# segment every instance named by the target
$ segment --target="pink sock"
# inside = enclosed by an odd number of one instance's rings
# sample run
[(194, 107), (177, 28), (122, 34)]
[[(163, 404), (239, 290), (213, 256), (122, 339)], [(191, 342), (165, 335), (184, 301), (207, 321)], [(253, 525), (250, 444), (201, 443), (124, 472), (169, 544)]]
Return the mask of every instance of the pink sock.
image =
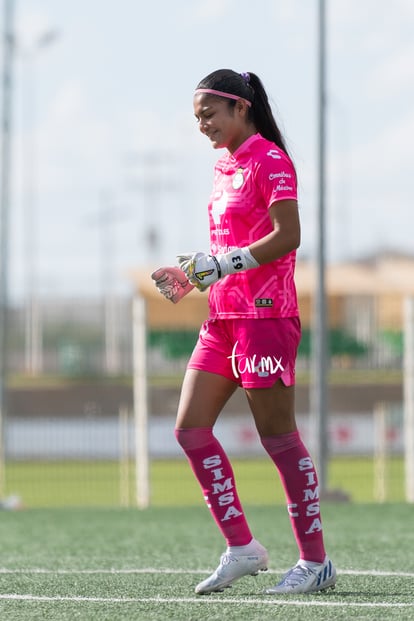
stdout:
[(310, 561), (323, 562), (325, 555), (319, 501), (319, 492), (317, 474), (311, 458), (300, 437), (299, 431), (279, 435), (261, 438), (262, 444), (277, 467), (285, 492), (288, 504), (288, 510), (293, 531), (299, 550), (301, 559)]
[(202, 489), (207, 504), (218, 526), (226, 540), (228, 546), (238, 546), (247, 545), (253, 539), (243, 512), (237, 493), (232, 467), (222, 447), (213, 434), (212, 428), (202, 428), (175, 429), (175, 434), (178, 442), (183, 449), (194, 473)]

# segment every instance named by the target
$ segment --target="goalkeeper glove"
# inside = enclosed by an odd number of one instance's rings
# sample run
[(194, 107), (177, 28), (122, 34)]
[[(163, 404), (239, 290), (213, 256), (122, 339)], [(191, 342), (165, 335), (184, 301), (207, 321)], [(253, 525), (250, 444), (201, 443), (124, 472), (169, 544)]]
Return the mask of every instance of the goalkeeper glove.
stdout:
[(186, 274), (179, 267), (161, 267), (151, 274), (151, 278), (155, 281), (155, 284), (160, 293), (167, 299), (176, 304), (195, 287), (188, 281)]
[(188, 278), (190, 282), (201, 291), (206, 290), (209, 286), (225, 276), (258, 267), (260, 265), (252, 255), (248, 247), (234, 249), (224, 254), (211, 255), (201, 252), (177, 255), (177, 259), (181, 268)]

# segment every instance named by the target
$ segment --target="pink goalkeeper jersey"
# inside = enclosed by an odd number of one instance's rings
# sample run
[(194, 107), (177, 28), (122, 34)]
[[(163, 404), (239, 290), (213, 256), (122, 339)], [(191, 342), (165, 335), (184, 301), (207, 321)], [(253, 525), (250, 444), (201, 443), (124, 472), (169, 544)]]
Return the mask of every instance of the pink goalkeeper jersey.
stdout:
[[(213, 192), (209, 204), (211, 254), (224, 253), (239, 247), (247, 246), (263, 237), (273, 230), (268, 211), (270, 206), (275, 202), (288, 199), (297, 199), (296, 176), (292, 162), (286, 154), (273, 143), (265, 139), (258, 133), (248, 139), (232, 154), (227, 151), (216, 163)], [(211, 286), (209, 290), (210, 318), (262, 318), (293, 317), (299, 315), (294, 277), (296, 252), (292, 251), (283, 257), (254, 269), (227, 276)]]

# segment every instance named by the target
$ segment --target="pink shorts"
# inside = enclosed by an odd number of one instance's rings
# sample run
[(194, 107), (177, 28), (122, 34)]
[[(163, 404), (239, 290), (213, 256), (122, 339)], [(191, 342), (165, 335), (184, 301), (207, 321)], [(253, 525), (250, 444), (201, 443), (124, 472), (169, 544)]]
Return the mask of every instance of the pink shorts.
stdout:
[(210, 319), (204, 322), (201, 328), (198, 340), (188, 364), (188, 368), (201, 370), (222, 375), (246, 388), (269, 388), (280, 378), (286, 386), (295, 385), (295, 362), (301, 334), (300, 320), (297, 316), (292, 318), (244, 319)]

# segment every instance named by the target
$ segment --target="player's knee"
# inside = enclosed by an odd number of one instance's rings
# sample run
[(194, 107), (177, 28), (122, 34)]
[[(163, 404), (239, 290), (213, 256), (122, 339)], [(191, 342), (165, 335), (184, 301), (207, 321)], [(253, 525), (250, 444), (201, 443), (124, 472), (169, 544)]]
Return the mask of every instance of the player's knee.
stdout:
[(213, 439), (212, 429), (209, 427), (204, 427), (200, 428), (175, 428), (175, 436), (179, 444), (184, 450), (200, 448), (209, 444)]

